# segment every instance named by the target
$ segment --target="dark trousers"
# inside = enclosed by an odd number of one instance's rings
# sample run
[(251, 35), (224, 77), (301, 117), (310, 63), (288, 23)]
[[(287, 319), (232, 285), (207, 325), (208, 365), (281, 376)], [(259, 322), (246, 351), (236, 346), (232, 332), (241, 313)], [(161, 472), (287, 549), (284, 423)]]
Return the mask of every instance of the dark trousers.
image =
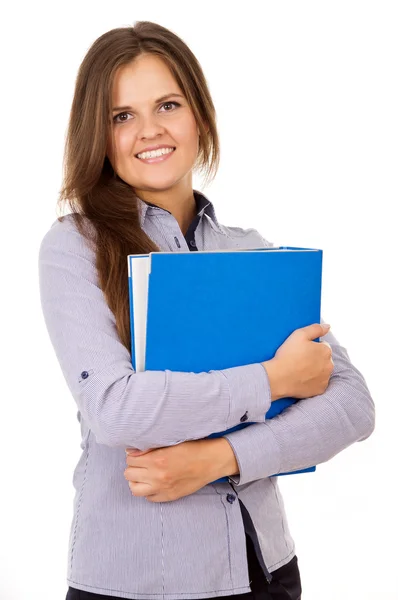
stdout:
[(252, 592), (248, 594), (243, 594), (239, 596), (230, 596), (231, 600), (234, 598), (240, 598), (250, 600), (301, 600), (302, 589), (301, 586), (301, 579), (298, 564), (297, 556), (295, 556), (285, 565), (272, 572), (272, 581), (268, 583), (257, 559), (254, 548), (253, 543), (246, 533), (246, 545), (248, 558), (249, 580)]
[[(249, 577), (251, 592), (243, 594), (210, 598), (206, 600), (301, 600), (302, 588), (297, 558), (295, 555), (290, 562), (276, 570), (272, 572), (272, 581), (268, 583), (258, 562), (251, 539), (246, 534), (246, 543), (248, 558)], [(65, 600), (123, 600), (118, 596), (110, 596), (88, 592), (69, 587)]]

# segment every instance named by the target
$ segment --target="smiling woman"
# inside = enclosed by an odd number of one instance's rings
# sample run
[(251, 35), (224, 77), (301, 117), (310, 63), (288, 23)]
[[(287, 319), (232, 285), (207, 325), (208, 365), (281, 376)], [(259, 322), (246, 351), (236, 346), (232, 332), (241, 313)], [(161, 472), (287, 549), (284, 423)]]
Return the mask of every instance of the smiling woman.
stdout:
[[(108, 148), (108, 156), (114, 170), (118, 176), (134, 188), (136, 194), (144, 201), (153, 203), (170, 211), (178, 221), (182, 230), (188, 227), (196, 208), (192, 190), (192, 171), (198, 155), (199, 143), (199, 130), (194, 113), (168, 65), (158, 56), (143, 53), (129, 64), (119, 69), (113, 82), (112, 99), (113, 111), (117, 113), (113, 118), (113, 129)], [(164, 148), (157, 155), (152, 151)], [(146, 168), (145, 165), (154, 165), (156, 168)], [(179, 98), (178, 103), (171, 100)]]
[[(64, 182), (58, 204), (73, 212), (57, 220), (46, 233), (39, 250), (40, 295), (45, 321), (60, 365), (77, 406), (82, 438), (82, 453), (72, 478), (76, 491), (68, 557), (68, 600), (97, 600), (125, 598), (140, 600), (260, 599), (301, 600), (301, 580), (296, 553), (275, 474), (294, 471), (324, 462), (356, 441), (366, 439), (374, 428), (374, 406), (364, 379), (332, 334), (328, 332), (327, 366), (319, 374), (330, 383), (324, 394), (302, 399), (275, 419), (263, 420), (277, 391), (287, 393), (291, 371), (298, 370), (297, 381), (305, 380), (298, 356), (305, 353), (288, 354), (290, 367), (287, 373), (282, 352), (273, 371), (256, 362), (208, 372), (136, 371), (132, 367), (127, 255), (166, 252), (203, 252), (268, 248), (272, 246), (257, 230), (223, 226), (218, 222), (213, 204), (191, 184), (194, 170), (203, 171), (208, 182), (216, 175), (220, 156), (215, 110), (202, 69), (188, 46), (174, 33), (158, 24), (145, 21), (104, 33), (90, 47), (78, 71), (66, 143)], [(248, 427), (216, 439), (206, 439), (214, 433), (234, 428), (247, 420)], [(202, 315), (194, 313), (192, 329), (187, 329), (187, 353)], [(307, 360), (311, 382), (319, 377), (314, 360)], [(313, 349), (312, 342), (301, 334), (293, 339)], [(125, 448), (130, 446), (141, 451), (126, 460)], [(327, 331), (315, 323), (312, 340)], [(278, 371), (283, 386), (273, 386)], [(331, 350), (334, 361), (332, 378), (330, 360)], [(214, 322), (214, 335), (222, 335)], [(215, 482), (224, 475), (229, 481)]]

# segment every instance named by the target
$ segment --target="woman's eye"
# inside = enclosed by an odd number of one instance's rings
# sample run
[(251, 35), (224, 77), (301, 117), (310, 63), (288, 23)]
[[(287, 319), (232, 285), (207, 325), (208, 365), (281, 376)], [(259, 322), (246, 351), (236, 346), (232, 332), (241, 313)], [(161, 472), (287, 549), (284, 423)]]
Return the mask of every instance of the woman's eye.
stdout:
[(125, 119), (124, 119), (121, 121), (117, 121), (117, 119), (121, 116), (127, 115), (130, 113), (123, 112), (116, 115), (113, 117), (113, 121), (117, 123), (124, 122), (127, 120)]
[[(163, 106), (172, 105), (179, 106), (181, 105), (177, 102), (166, 102), (161, 105)], [(165, 111), (168, 112), (172, 112), (170, 111)]]
[[(121, 117), (127, 115), (131, 114), (129, 113), (123, 112), (116, 115), (112, 118), (115, 123), (120, 123), (125, 122), (129, 119), (124, 119), (118, 120), (120, 116)], [(163, 107), (169, 105), (174, 105), (177, 107), (179, 107), (181, 105), (177, 102), (166, 102), (161, 105), (161, 107)], [(171, 110), (167, 110), (164, 112), (174, 112)]]

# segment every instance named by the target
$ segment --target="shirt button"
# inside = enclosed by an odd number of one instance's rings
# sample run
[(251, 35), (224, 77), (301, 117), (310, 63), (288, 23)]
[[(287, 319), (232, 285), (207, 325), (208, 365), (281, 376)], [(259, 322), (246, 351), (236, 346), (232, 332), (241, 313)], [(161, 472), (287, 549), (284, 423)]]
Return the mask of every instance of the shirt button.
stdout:
[(236, 496), (232, 494), (228, 494), (227, 497), (227, 501), (232, 504), (235, 501), (236, 497)]
[(180, 244), (178, 238), (176, 237), (174, 237), (174, 239), (176, 243), (176, 244), (180, 249)]
[(86, 371), (84, 371), (81, 373), (81, 377), (84, 379), (86, 379), (89, 375), (90, 374)]
[(246, 413), (240, 418), (240, 422), (244, 422), (248, 420), (248, 415), (246, 410)]

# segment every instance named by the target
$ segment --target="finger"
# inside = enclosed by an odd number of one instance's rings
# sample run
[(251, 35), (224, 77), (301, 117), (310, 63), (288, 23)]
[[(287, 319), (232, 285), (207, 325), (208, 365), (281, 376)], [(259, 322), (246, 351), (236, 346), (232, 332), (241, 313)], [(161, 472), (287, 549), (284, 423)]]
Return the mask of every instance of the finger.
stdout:
[(132, 467), (142, 468), (146, 468), (148, 464), (147, 459), (147, 457), (136, 456), (130, 455), (126, 455), (126, 464)]
[(306, 335), (307, 339), (313, 340), (315, 338), (319, 337), (323, 335), (327, 332), (331, 325), (314, 323), (314, 324), (301, 328), (301, 331)]
[(148, 494), (153, 493), (152, 487), (147, 484), (142, 483), (138, 482), (133, 482), (129, 481), (128, 483), (130, 490), (134, 496), (141, 497), (147, 496)]
[(141, 451), (137, 449), (131, 448), (127, 448), (125, 451), (127, 456), (131, 455), (134, 456), (141, 456), (152, 451), (154, 449), (149, 449), (145, 451)]
[(159, 493), (157, 494), (148, 495), (145, 499), (149, 502), (155, 503), (166, 502), (170, 502), (174, 500), (174, 498), (170, 498), (165, 496), (164, 494)]
[(331, 357), (332, 355), (332, 351), (333, 353), (331, 346), (328, 342), (324, 341), (321, 342), (321, 343), (329, 347), (329, 348), (331, 352)]
[(332, 351), (331, 346), (328, 342), (324, 341), (321, 342), (321, 343), (326, 345), (327, 346), (328, 346)]
[(331, 346), (328, 342), (324, 341), (320, 342), (323, 344), (324, 344), (330, 348), (331, 352), (330, 361), (331, 361), (333, 366), (334, 366), (333, 356), (333, 352)]
[(140, 467), (132, 467), (130, 466), (124, 470), (124, 476), (127, 481), (138, 482), (143, 483), (147, 483), (146, 479), (147, 471), (147, 470)]

